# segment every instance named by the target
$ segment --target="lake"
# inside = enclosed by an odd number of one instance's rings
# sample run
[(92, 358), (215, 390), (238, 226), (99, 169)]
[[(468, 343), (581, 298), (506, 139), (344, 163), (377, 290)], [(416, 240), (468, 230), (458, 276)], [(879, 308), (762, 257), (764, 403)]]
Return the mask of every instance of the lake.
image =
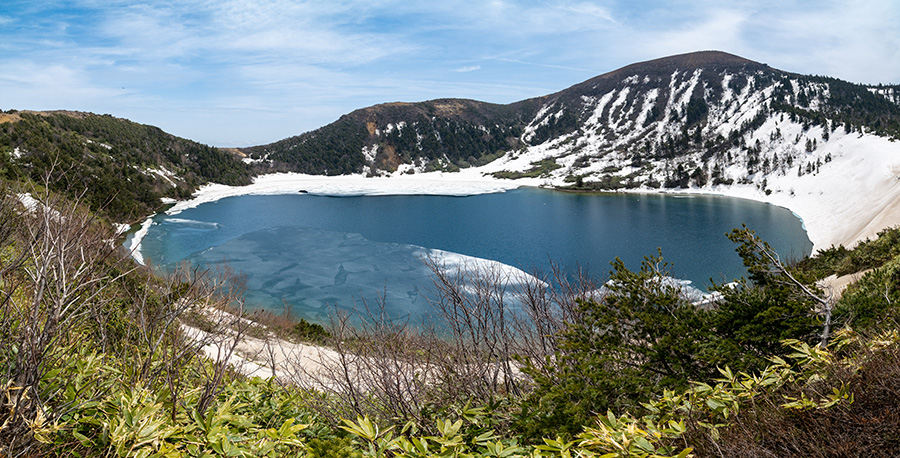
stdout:
[(459, 197), (425, 195), (333, 197), (305, 194), (229, 197), (172, 215), (158, 214), (140, 246), (144, 257), (165, 270), (184, 260), (206, 267), (225, 265), (246, 278), (248, 305), (280, 313), (285, 301), (293, 308), (294, 316), (320, 322), (336, 307), (351, 309), (383, 297), (392, 316), (426, 316), (430, 310), (427, 298), (431, 285), (430, 271), (421, 259), (429, 257), (465, 264), (472, 257), (496, 261), (528, 271), (547, 270), (552, 260), (569, 273), (581, 267), (598, 276), (607, 276), (610, 261), (619, 256), (631, 270), (639, 268), (641, 260), (661, 248), (666, 261), (672, 263), (672, 277), (688, 280), (703, 291), (712, 279), (721, 284), (744, 275), (746, 271), (725, 234), (744, 223), (772, 245), (784, 259), (799, 258), (810, 253), (812, 246), (798, 218), (787, 209), (748, 200), (715, 196), (636, 194), (577, 194), (522, 187), (509, 192)]

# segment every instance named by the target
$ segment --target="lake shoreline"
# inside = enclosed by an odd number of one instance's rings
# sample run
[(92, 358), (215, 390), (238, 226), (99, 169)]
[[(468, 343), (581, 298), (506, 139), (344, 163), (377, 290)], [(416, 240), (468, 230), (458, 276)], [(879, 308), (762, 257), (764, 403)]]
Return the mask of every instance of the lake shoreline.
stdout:
[[(801, 221), (815, 252), (834, 246), (842, 245), (849, 248), (864, 240), (874, 238), (881, 230), (900, 225), (900, 170), (893, 168), (893, 158), (886, 155), (869, 156), (870, 163), (863, 163), (847, 155), (836, 155), (835, 160), (825, 166), (817, 176), (771, 176), (766, 191), (753, 184), (740, 184), (674, 189), (643, 188), (609, 191), (609, 193), (720, 196), (745, 199), (770, 204), (790, 210)], [(299, 193), (334, 196), (391, 195), (432, 195), (465, 196), (503, 192), (522, 187), (531, 187), (569, 192), (575, 190), (557, 188), (568, 185), (560, 178), (525, 178), (513, 180), (500, 179), (486, 174), (482, 167), (465, 169), (458, 172), (434, 172), (368, 177), (361, 174), (333, 176), (310, 175), (295, 173), (279, 173), (256, 176), (252, 184), (239, 187), (208, 183), (196, 191), (191, 198), (175, 202), (161, 213), (171, 216), (196, 206), (230, 197), (249, 195), (281, 195)], [(140, 252), (140, 240), (155, 214), (143, 221), (141, 229), (131, 234), (126, 244), (137, 261), (143, 262)], [(880, 169), (890, 173), (872, 173)]]

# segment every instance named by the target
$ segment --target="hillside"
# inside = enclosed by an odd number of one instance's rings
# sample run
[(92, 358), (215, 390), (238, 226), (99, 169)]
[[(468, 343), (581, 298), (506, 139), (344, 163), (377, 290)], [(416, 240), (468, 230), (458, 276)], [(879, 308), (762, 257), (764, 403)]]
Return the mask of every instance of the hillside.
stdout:
[(14, 180), (24, 178), (42, 184), (49, 175), (49, 184), (54, 190), (68, 192), (73, 196), (83, 192), (91, 207), (119, 222), (132, 221), (157, 211), (161, 205), (161, 198), (179, 199), (189, 196), (201, 184), (212, 182), (234, 185), (248, 184), (250, 180), (249, 168), (233, 155), (214, 148), (168, 134), (157, 128), (106, 115), (66, 111), (50, 112), (17, 112), (0, 113), (0, 177)]
[[(608, 279), (536, 276), (519, 285), (497, 270), (456, 271), (432, 263), (436, 292), (434, 321), (421, 328), (386, 318), (375, 303), (355, 326), (341, 313), (326, 327), (243, 309), (244, 277), (183, 266), (164, 278), (135, 266), (102, 216), (118, 221), (156, 211), (163, 198), (183, 198), (207, 180), (236, 186), (250, 181), (251, 169), (231, 153), (168, 135), (154, 127), (80, 112), (0, 112), (0, 456), (210, 457), (215, 456), (487, 457), (898, 456), (900, 423), (900, 228), (882, 230), (885, 212), (897, 215), (900, 177), (895, 86), (863, 87), (827, 78), (793, 75), (724, 53), (695, 53), (631, 65), (549, 96), (505, 106), (455, 100), (383, 105), (355, 111), (328, 127), (249, 152), (254, 171), (293, 169), (332, 174), (364, 171), (373, 175), (466, 167), (498, 177), (532, 176), (580, 190), (626, 188), (745, 192), (817, 205), (809, 236), (821, 228), (877, 228), (878, 239), (827, 250), (787, 267), (750, 228), (736, 228), (729, 235), (750, 277), (713, 287), (713, 296), (699, 305), (672, 281), (660, 253), (632, 272), (617, 258)], [(838, 298), (814, 283), (830, 274), (860, 277)], [(246, 378), (234, 364), (244, 357), (274, 379)], [(311, 370), (301, 362), (316, 355), (321, 366)], [(242, 343), (258, 342), (254, 354), (241, 353)], [(522, 304), (505, 303), (506, 291), (521, 299)]]
[(413, 165), (420, 171), (443, 170), (455, 170), (459, 167), (483, 165), (502, 153), (521, 146), (520, 138), (527, 122), (537, 105), (537, 101), (526, 101), (511, 105), (498, 105), (470, 100), (452, 99), (442, 99), (419, 103), (389, 103), (361, 109), (343, 116), (337, 121), (315, 131), (266, 145), (241, 149), (246, 155), (269, 164), (277, 170), (287, 170), (313, 174), (336, 175), (354, 173), (376, 173), (380, 171), (394, 171), (404, 165)]
[(632, 64), (546, 96), (504, 105), (449, 99), (407, 104), (386, 104), (358, 110), (321, 129), (271, 144), (243, 150), (254, 158), (257, 172), (298, 171), (313, 174), (344, 174), (389, 175), (468, 169), (469, 173), (509, 179), (529, 178), (550, 186), (587, 191), (609, 190), (680, 191), (715, 193), (766, 201), (792, 209), (806, 222), (809, 236), (818, 250), (836, 244), (850, 245), (875, 236), (880, 229), (900, 224), (900, 141), (899, 86), (862, 86), (823, 76), (803, 76), (722, 52), (704, 51)]
[[(706, 51), (663, 58), (626, 66), (553, 94), (506, 105), (497, 105), (468, 100), (444, 99), (425, 102), (384, 104), (354, 111), (328, 126), (268, 145), (243, 149), (245, 153), (275, 169), (321, 174), (416, 172), (478, 166), (501, 158), (511, 172), (528, 172), (535, 156), (556, 161), (561, 167), (549, 176), (592, 182), (599, 188), (684, 187), (736, 181), (753, 181), (760, 173), (800, 168), (801, 174), (823, 158), (812, 154), (838, 129), (890, 137), (900, 136), (900, 107), (895, 86), (865, 87), (831, 78), (793, 74), (723, 52)], [(772, 119), (784, 123), (777, 132), (764, 126)]]

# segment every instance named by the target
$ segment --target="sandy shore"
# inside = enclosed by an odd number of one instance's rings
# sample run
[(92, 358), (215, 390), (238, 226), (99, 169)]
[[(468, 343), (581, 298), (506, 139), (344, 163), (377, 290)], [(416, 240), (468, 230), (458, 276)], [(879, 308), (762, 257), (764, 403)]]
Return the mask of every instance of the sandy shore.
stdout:
[[(822, 168), (818, 174), (801, 177), (786, 176), (769, 178), (770, 195), (750, 185), (667, 191), (663, 193), (689, 193), (722, 195), (764, 202), (788, 208), (802, 219), (816, 250), (836, 245), (852, 246), (862, 240), (873, 238), (881, 229), (900, 225), (900, 156), (891, 154), (897, 148), (879, 148), (875, 144), (874, 153), (861, 157), (836, 151), (834, 160)], [(293, 174), (275, 174), (258, 177), (252, 185), (241, 187), (218, 185), (205, 185), (189, 200), (176, 203), (166, 214), (172, 215), (201, 204), (239, 195), (268, 195), (304, 192), (323, 195), (469, 195), (507, 191), (523, 186), (562, 185), (561, 180), (501, 180), (483, 176), (480, 169), (469, 169), (459, 173), (434, 173), (396, 176), (388, 178), (367, 178), (359, 175), (328, 177)], [(230, 363), (237, 369), (250, 376), (283, 377), (301, 370), (308, 374), (326, 370), (336, 362), (336, 353), (328, 348), (279, 340), (244, 337)], [(857, 279), (858, 274), (841, 278), (827, 278), (822, 286), (829, 286), (838, 294), (848, 283)], [(214, 359), (221, 351), (221, 344), (207, 342), (202, 350)], [(185, 331), (199, 341), (206, 339), (201, 330), (185, 327)], [(140, 239), (136, 237), (130, 246), (138, 258)], [(151, 224), (148, 219), (138, 233), (144, 234)], [(632, 192), (661, 192), (647, 189)], [(875, 137), (875, 142), (888, 141)]]
[(336, 351), (324, 346), (292, 342), (278, 338), (271, 334), (264, 338), (243, 335), (236, 344), (233, 353), (228, 353), (236, 337), (233, 331), (227, 330), (221, 335), (213, 335), (199, 329), (182, 324), (180, 329), (190, 338), (200, 345), (200, 350), (205, 356), (214, 361), (222, 361), (247, 377), (277, 378), (287, 382), (296, 381), (306, 375), (317, 376), (325, 373), (338, 364), (340, 356)]

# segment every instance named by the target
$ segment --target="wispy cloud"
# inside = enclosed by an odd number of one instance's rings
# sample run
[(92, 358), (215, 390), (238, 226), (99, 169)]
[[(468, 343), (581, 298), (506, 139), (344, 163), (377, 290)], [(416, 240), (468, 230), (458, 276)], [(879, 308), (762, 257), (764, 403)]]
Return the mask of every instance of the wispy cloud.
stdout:
[[(341, 114), (371, 103), (459, 96), (502, 103), (545, 94), (636, 61), (702, 49), (722, 49), (790, 71), (825, 74), (862, 82), (900, 82), (900, 4), (893, 0), (863, 0), (854, 3), (795, 0), (739, 0), (722, 4), (717, 0), (675, 0), (671, 2), (591, 0), (534, 1), (512, 0), (417, 2), (394, 0), (156, 0), (49, 0), (34, 2), (14, 0), (0, 14), (0, 104), (18, 108), (70, 108), (128, 115), (182, 135), (215, 144), (262, 143), (327, 124)], [(247, 116), (233, 116), (244, 109)]]
[(624, 47), (631, 53), (646, 56), (657, 56), (703, 49), (720, 49), (767, 63), (775, 67), (794, 72), (824, 74), (858, 82), (900, 82), (900, 30), (896, 26), (900, 21), (900, 4), (892, 0), (867, 0), (859, 2), (818, 2), (814, 4), (800, 0), (772, 2), (738, 1), (725, 4), (702, 0), (692, 3), (693, 8), (649, 12), (652, 22), (644, 22), (640, 19), (628, 24), (626, 34), (640, 45)]

